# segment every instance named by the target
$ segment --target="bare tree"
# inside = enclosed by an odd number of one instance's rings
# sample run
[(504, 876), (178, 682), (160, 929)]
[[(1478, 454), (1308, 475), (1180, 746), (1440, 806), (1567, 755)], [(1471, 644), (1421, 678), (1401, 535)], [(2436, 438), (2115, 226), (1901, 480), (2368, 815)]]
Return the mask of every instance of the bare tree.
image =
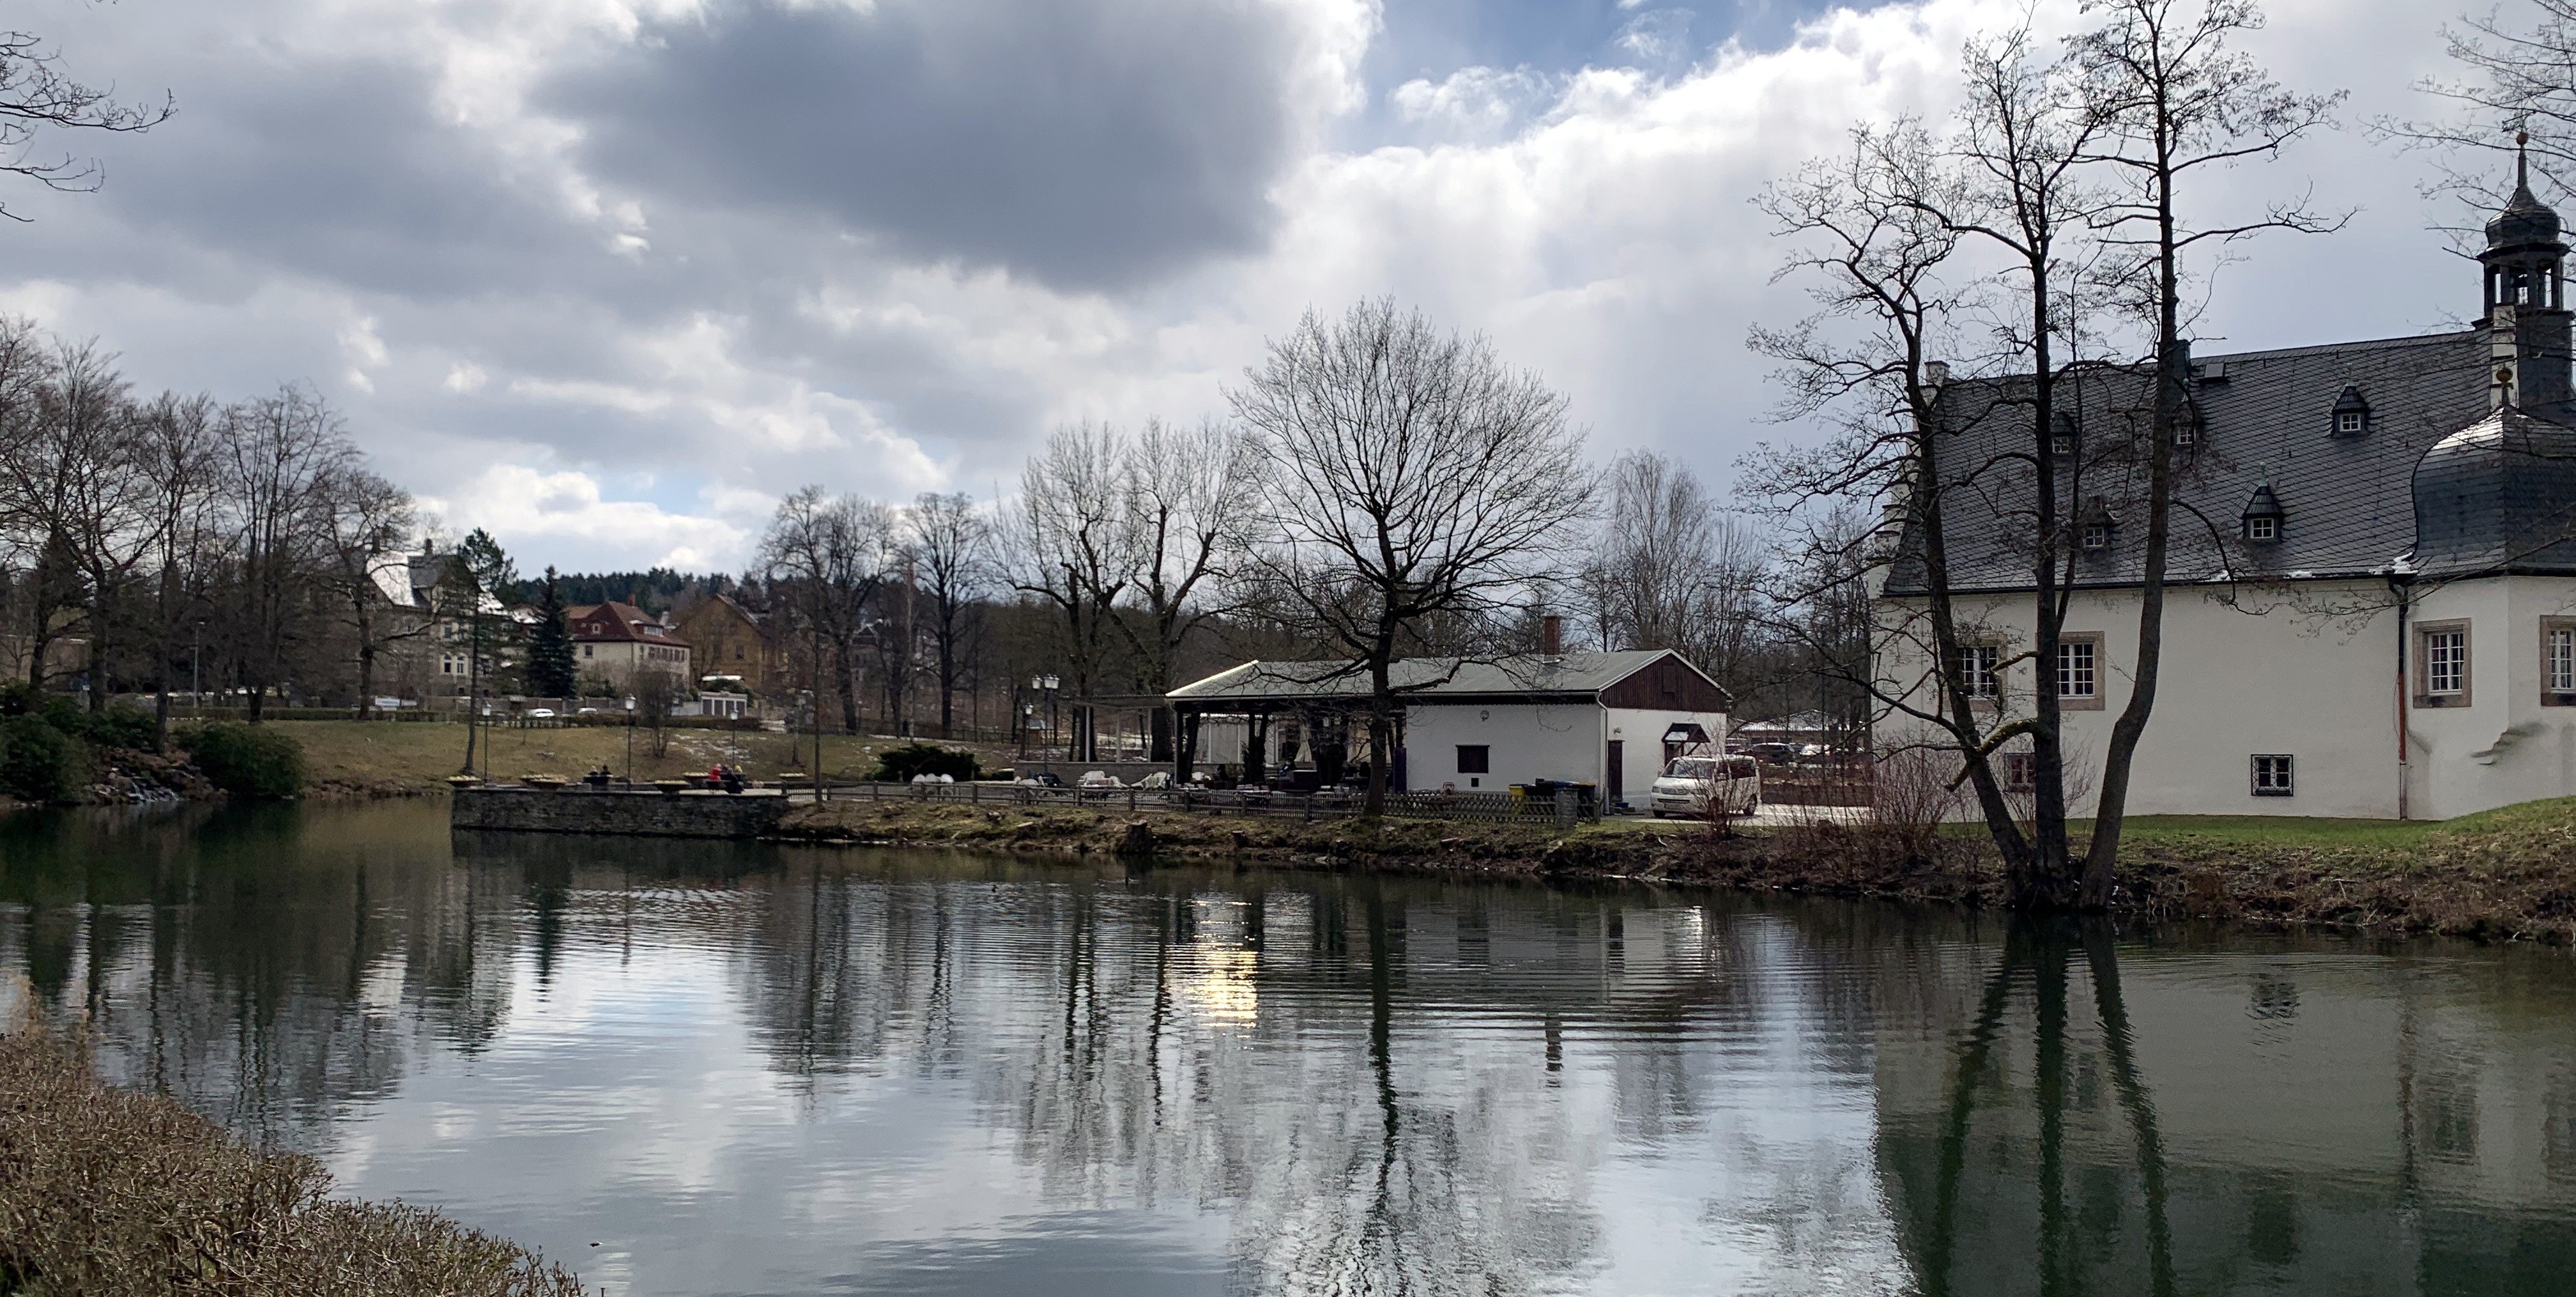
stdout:
[(1591, 505), (1592, 478), (1581, 457), (1583, 435), (1565, 421), (1565, 399), (1531, 374), (1506, 368), (1485, 339), (1440, 334), (1425, 318), (1384, 300), (1359, 303), (1332, 325), (1309, 312), (1229, 396), (1266, 473), (1250, 512), (1258, 530), (1249, 560), (1291, 616), (1316, 638), (1351, 656), (1336, 672), (1365, 676), (1370, 692), (1371, 767), (1364, 813), (1382, 813), (1397, 742), (1398, 693), (1390, 672), (1422, 622), (1445, 615), (1502, 609), (1543, 576)]
[(2188, 351), (2182, 295), (2186, 256), (2266, 230), (2320, 233), (2341, 227), (2343, 218), (2284, 203), (2237, 221), (2194, 225), (2182, 213), (2182, 197), (2203, 171), (2276, 155), (2288, 144), (2328, 125), (2343, 95), (2299, 95), (2282, 89), (2252, 57), (2232, 47), (2234, 37), (2262, 26), (2261, 12), (2248, 0), (2105, 0), (2106, 24), (2078, 39), (2074, 48), (2098, 110), (2113, 126), (2113, 146), (2099, 156), (2126, 181), (2122, 203), (2113, 209), (2112, 236), (2131, 257), (2126, 282), (2152, 333), (2154, 386), (2146, 449), (2148, 493), (2142, 600), (2130, 698), (2114, 724), (2101, 765), (2094, 829), (2085, 860), (2080, 901), (2088, 908), (2104, 908), (2110, 899), (2133, 758), (2155, 704), (2161, 662), (2163, 602), (2171, 533), (2176, 431), (2188, 416)]
[[(1129, 540), (1122, 548), (1135, 562), (1128, 586), (1135, 607), (1132, 614), (1113, 619), (1132, 652), (1138, 692), (1161, 697), (1175, 687), (1179, 654), (1190, 635), (1205, 620), (1230, 606), (1217, 595), (1243, 545), (1243, 512), (1260, 479), (1244, 434), (1211, 418), (1187, 429), (1150, 418), (1136, 437), (1121, 448), (1128, 490), (1122, 500)], [(1174, 735), (1168, 706), (1154, 710), (1150, 759), (1169, 760)]]
[[(2447, 120), (2382, 119), (2372, 123), (2379, 133), (2408, 145), (2432, 150), (2443, 177), (2439, 186), (2490, 212), (2509, 195), (2495, 182), (2502, 169), (2480, 164), (2527, 145), (2530, 168), (2563, 191), (2576, 171), (2576, 0), (2529, 0), (2515, 9), (2530, 25), (2508, 25), (2500, 8), (2469, 14), (2442, 29), (2449, 54), (2467, 75), (2426, 79), (2417, 88), (2452, 105), (2457, 115)], [(2464, 153), (2472, 159), (2463, 165), (2449, 160)]]
[(905, 515), (904, 528), (920, 591), (929, 604), (929, 628), (935, 655), (935, 678), (939, 695), (940, 738), (953, 737), (954, 699), (967, 661), (966, 649), (979, 628), (980, 600), (994, 569), (992, 524), (965, 494), (923, 493)]
[(1668, 648), (1680, 651), (1733, 687), (1754, 630), (1763, 557), (1762, 541), (1749, 520), (1724, 512), (1696, 475), (1658, 453), (1632, 450), (1615, 461), (1608, 474), (1609, 508), (1582, 573), (1582, 590), (1603, 648)]
[[(1127, 523), (1126, 463), (1120, 439), (1113, 428), (1085, 423), (1059, 429), (1023, 470), (1020, 512), (1009, 545), (1015, 556), (1014, 587), (1043, 601), (1056, 613), (1073, 698), (1091, 698), (1105, 668), (1118, 604), (1136, 577), (1135, 532)], [(1076, 707), (1073, 757), (1087, 760), (1095, 756), (1087, 708)]]
[(782, 501), (762, 542), (760, 564), (811, 642), (817, 728), (824, 703), (823, 671), (833, 670), (841, 700), (844, 732), (859, 732), (854, 651), (866, 612), (889, 575), (895, 520), (884, 505), (852, 496), (832, 496), (819, 485), (808, 485)]
[(416, 519), (410, 494), (372, 471), (350, 465), (324, 482), (321, 505), (326, 521), (322, 552), (324, 587), (337, 607), (340, 620), (352, 632), (357, 671), (358, 716), (365, 720), (372, 714), (378, 656), (391, 645), (426, 633), (430, 624), (418, 618), (394, 618), (376, 576), (379, 564), (409, 541)]
[(211, 396), (164, 393), (139, 414), (131, 457), (147, 488), (155, 574), (149, 638), (157, 738), (166, 741), (170, 707), (170, 682), (182, 626), (203, 619), (206, 589), (221, 546), (213, 511), (219, 407)]
[[(167, 120), (175, 109), (167, 96), (159, 103), (120, 103), (110, 90), (95, 88), (72, 79), (61, 69), (58, 56), (37, 36), (26, 32), (0, 32), (0, 171), (26, 178), (58, 191), (94, 191), (104, 172), (95, 161), (35, 152), (36, 141), (53, 131), (142, 132)], [(0, 204), (0, 217), (23, 218)]]
[[(2179, 185), (2199, 166), (2271, 153), (2323, 122), (2333, 100), (2285, 95), (2226, 42), (2259, 19), (2234, 0), (2188, 8), (2179, 0), (2118, 0), (2063, 59), (2041, 60), (2022, 31), (1968, 46), (1969, 103), (1954, 130), (1939, 136), (1914, 124), (1856, 134), (1852, 159), (1774, 187), (1762, 200), (1781, 227), (1809, 245), (1792, 267), (1820, 274), (1824, 317), (1796, 330), (1756, 332), (1756, 347), (1789, 362), (1793, 412), (1844, 409), (1844, 433), (1821, 454), (1771, 457), (1764, 477), (1776, 498), (1803, 503), (1874, 494), (1888, 502), (1886, 524), (1872, 541), (1811, 536), (1810, 548), (1839, 560), (1801, 565), (1832, 580), (1864, 563), (1882, 564), (1910, 594), (1882, 606), (1877, 665), (1867, 682), (1889, 716), (1944, 735), (2006, 864), (2014, 903), (2038, 909), (2106, 903), (2132, 751), (2153, 706), (2178, 433), (2190, 416), (2180, 302), (2181, 257), (2200, 241), (2331, 225), (2291, 204), (2233, 226), (2188, 230), (2175, 217)], [(2054, 680), (2081, 534), (2123, 514), (2145, 532), (2136, 565), (2145, 596), (2133, 690), (2099, 772), (2094, 838), (2079, 862), (2068, 839), (2068, 766)], [(2006, 647), (1961, 604), (1950, 526), (1977, 533), (1975, 562), (2030, 593), (2031, 643)], [(2149, 342), (2144, 364), (2106, 368), (2093, 361), (2102, 330), (2122, 323)], [(2034, 788), (2025, 814), (2008, 799), (1994, 765), (2009, 745), (2024, 754)], [(2028, 712), (2003, 704), (1999, 673), (2026, 661), (2041, 681)], [(2143, 410), (2105, 405), (2124, 391), (2144, 391)], [(1820, 324), (1866, 323), (1859, 342)], [(1984, 376), (1952, 378), (1954, 365), (1983, 365)], [(1967, 254), (1998, 256), (2002, 274)]]
[(273, 395), (233, 405), (223, 419), (219, 480), (233, 542), (235, 589), (231, 592), (234, 651), (251, 721), (260, 720), (267, 692), (280, 684), (294, 644), (304, 630), (305, 578), (319, 568), (330, 525), (329, 486), (355, 464), (355, 453), (338, 416), (316, 391), (290, 384)]

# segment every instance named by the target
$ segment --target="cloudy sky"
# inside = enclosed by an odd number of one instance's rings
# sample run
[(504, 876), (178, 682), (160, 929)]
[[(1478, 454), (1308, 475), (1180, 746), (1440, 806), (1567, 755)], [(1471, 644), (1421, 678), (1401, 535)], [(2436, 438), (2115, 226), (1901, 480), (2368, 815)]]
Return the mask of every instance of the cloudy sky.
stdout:
[[(72, 143), (106, 162), (100, 193), (0, 192), (26, 223), (0, 228), (0, 305), (116, 351), (136, 384), (241, 395), (304, 379), (337, 403), (377, 463), (457, 526), (491, 526), (523, 565), (740, 567), (777, 497), (807, 481), (896, 500), (926, 489), (1009, 492), (1028, 449), (1070, 419), (1197, 418), (1299, 313), (1384, 293), (1475, 331), (1564, 389), (1600, 452), (1655, 446), (1719, 478), (1754, 440), (1782, 437), (1746, 326), (1800, 314), (1801, 298), (1769, 281), (1781, 252), (1745, 199), (1862, 117), (1944, 105), (1960, 39), (2020, 12), (2021, 0), (1942, 0), (1855, 10), (1796, 0), (488, 0), (7, 0), (0, 22), (52, 38), (72, 72), (135, 96), (175, 95), (180, 115), (148, 136)], [(2203, 351), (2420, 332), (2474, 311), (2476, 279), (2427, 228), (2459, 214), (2415, 192), (2421, 164), (2352, 129), (2226, 181), (2249, 198), (2313, 188), (2321, 203), (2360, 209), (2342, 235), (2260, 244), (2217, 277)], [(2351, 91), (2347, 122), (2429, 110), (2410, 83), (2443, 69), (2436, 6), (2417, 0), (2272, 0), (2258, 51), (2294, 87)]]

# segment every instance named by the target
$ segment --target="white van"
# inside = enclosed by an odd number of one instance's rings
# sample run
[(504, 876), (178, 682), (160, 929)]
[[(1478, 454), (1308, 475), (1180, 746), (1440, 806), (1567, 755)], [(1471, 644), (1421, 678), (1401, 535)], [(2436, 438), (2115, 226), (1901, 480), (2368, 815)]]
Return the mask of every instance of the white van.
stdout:
[(1760, 768), (1757, 758), (1737, 754), (1733, 756), (1684, 756), (1673, 759), (1652, 785), (1651, 808), (1656, 817), (1712, 818), (1718, 815), (1750, 815), (1760, 803)]

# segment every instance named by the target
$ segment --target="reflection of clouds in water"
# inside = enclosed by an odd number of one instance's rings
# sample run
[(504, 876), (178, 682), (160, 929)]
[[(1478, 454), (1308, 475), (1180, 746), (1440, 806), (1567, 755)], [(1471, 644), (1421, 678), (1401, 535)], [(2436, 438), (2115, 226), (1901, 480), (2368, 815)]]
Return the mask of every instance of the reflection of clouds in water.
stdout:
[[(2062, 1107), (2065, 1212), (2114, 1243), (2084, 1274), (2113, 1292), (2141, 1264), (2138, 1113), (2155, 1119), (2176, 1192), (2225, 1228), (2176, 1252), (2331, 1274), (2352, 1289), (2518, 1237), (2549, 1246), (2576, 1216), (2576, 1082), (2561, 964), (2514, 981), (2511, 958), (2411, 965), (2376, 954), (2140, 948), (2124, 959), (2136, 1068), (2100, 1023), (2081, 955), (2051, 985), (2068, 1021), (2041, 1050), (2027, 950), (2006, 994), (1963, 1136), (1949, 1134), (1962, 1048), (1992, 984), (1999, 934), (1907, 911), (1394, 880), (1027, 864), (967, 857), (455, 840), (436, 817), (408, 807), (313, 813), (289, 841), (245, 831), (124, 856), (114, 835), (68, 838), (55, 865), (0, 851), (0, 963), (59, 1018), (89, 1011), (114, 1075), (161, 1082), (230, 1122), (323, 1151), (354, 1192), (434, 1203), (568, 1259), (617, 1291), (1107, 1292), (1868, 1293), (1902, 1290), (1947, 1227), (1955, 1293), (2028, 1289), (2042, 1109)], [(2377, 1201), (2401, 1161), (2444, 1215), (2407, 1237)], [(185, 876), (190, 903), (158, 904), (159, 879)], [(2486, 1228), (2488, 1211), (2523, 1213), (2524, 1233)], [(1943, 1183), (1984, 1214), (1941, 1212)]]

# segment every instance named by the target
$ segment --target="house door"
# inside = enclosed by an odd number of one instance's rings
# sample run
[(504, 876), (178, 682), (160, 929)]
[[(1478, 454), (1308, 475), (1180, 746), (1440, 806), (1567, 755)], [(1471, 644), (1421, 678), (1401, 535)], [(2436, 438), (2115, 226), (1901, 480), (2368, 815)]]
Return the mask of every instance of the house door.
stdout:
[(1624, 803), (1624, 740), (1609, 740), (1607, 744), (1606, 784), (1604, 802), (1605, 807), (1617, 806)]

